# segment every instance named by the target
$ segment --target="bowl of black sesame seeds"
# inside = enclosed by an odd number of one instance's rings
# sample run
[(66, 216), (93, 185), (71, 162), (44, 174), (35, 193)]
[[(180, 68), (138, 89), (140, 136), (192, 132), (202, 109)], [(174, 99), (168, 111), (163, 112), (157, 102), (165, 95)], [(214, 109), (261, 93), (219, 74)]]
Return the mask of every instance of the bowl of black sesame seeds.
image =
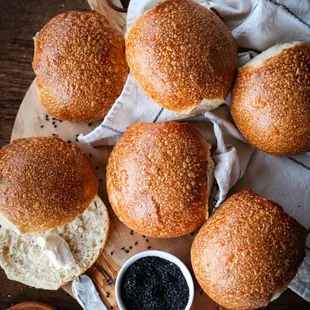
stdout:
[(194, 294), (194, 286), (192, 277), (189, 271), (183, 262), (172, 254), (162, 251), (149, 250), (138, 254), (132, 257), (124, 263), (117, 276), (115, 290), (116, 300), (120, 310), (189, 310), (193, 302)]

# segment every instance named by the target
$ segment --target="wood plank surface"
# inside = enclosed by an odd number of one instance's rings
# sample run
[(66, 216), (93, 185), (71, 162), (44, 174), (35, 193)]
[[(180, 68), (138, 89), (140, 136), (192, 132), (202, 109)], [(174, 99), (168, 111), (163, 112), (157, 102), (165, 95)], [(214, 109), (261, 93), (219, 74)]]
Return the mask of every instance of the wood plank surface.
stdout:
[[(87, 0), (70, 0), (56, 1), (52, 0), (36, 1), (1, 0), (0, 39), (0, 58), (1, 62), (0, 73), (0, 147), (9, 142), (15, 117), (23, 97), (31, 83), (34, 77), (31, 65), (33, 50), (32, 38), (35, 34), (50, 18), (59, 13), (70, 10), (88, 10)], [(114, 213), (110, 212), (112, 220), (111, 234), (104, 252), (88, 273), (93, 279), (105, 303), (116, 310), (113, 286), (118, 269), (126, 259), (136, 253), (149, 248), (166, 250), (182, 258), (183, 261), (189, 265), (189, 248), (193, 239), (191, 235), (171, 240), (158, 240), (145, 237), (131, 231), (118, 221)], [(65, 140), (73, 140), (88, 154), (93, 155), (89, 158), (99, 167), (98, 176), (100, 183), (100, 192), (103, 199), (108, 204), (104, 186), (105, 166), (111, 148), (95, 148), (83, 145), (75, 141), (75, 135), (81, 132), (88, 132), (94, 125), (82, 124), (72, 125), (66, 122), (59, 123), (56, 130), (52, 124), (51, 117), (46, 122), (46, 114), (37, 102), (34, 88), (32, 87), (28, 98), (21, 108), (13, 134), (13, 138), (24, 136), (58, 134)], [(28, 300), (43, 301), (52, 305), (59, 309), (80, 309), (75, 300), (61, 290), (54, 292), (50, 291), (36, 290), (15, 282), (7, 280), (2, 270), (0, 276), (0, 310), (5, 309), (13, 303)], [(268, 309), (309, 309), (309, 304), (288, 289), (279, 299), (269, 305)], [(200, 289), (196, 284), (196, 309), (216, 309), (216, 307)], [(122, 28), (121, 19), (116, 18), (117, 22)]]
[[(1, 0), (0, 3), (0, 147), (9, 143), (16, 115), (23, 98), (27, 90), (34, 79), (34, 75), (31, 64), (33, 55), (33, 36), (54, 16), (60, 13), (70, 10), (89, 10), (89, 6), (86, 0), (27, 0), (23, 1), (17, 0)], [(3, 270), (0, 267), (0, 310), (3, 310), (14, 304), (24, 301), (38, 301), (45, 302), (52, 305), (58, 309), (68, 310), (81, 309), (77, 302), (68, 294), (64, 290), (51, 291), (38, 290), (7, 279)]]

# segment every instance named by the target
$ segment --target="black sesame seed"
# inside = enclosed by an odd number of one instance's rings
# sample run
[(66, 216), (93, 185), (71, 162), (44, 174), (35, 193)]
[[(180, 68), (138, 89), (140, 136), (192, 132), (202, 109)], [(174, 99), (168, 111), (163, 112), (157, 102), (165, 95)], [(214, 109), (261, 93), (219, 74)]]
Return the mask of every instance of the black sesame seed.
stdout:
[(113, 306), (111, 306), (110, 309), (113, 309)]
[(44, 126), (45, 125), (41, 125), (40, 128), (43, 128)]
[(121, 285), (121, 294), (122, 300), (126, 309), (152, 310), (173, 309), (185, 309), (189, 298), (189, 289), (186, 280), (178, 266), (171, 262), (158, 257), (148, 256), (149, 257), (140, 258), (128, 267), (122, 278)]
[(78, 138), (76, 138), (76, 142), (79, 142)]
[(104, 181), (101, 179), (99, 179), (99, 182), (102, 183)]
[(78, 135), (80, 134), (76, 134), (76, 137), (80, 136)]
[(52, 125), (55, 125), (55, 121), (54, 122), (53, 120)]
[(52, 136), (56, 137), (60, 137), (59, 136), (58, 134), (54, 134), (53, 132)]
[(96, 166), (95, 169), (98, 170), (99, 168), (99, 166)]
[(121, 250), (125, 250), (125, 247), (122, 247)]
[(68, 145), (69, 144), (73, 142), (71, 140), (67, 140)]
[(193, 236), (194, 234), (194, 232), (192, 232), (191, 231), (190, 236)]
[(89, 121), (88, 126), (92, 126), (92, 124), (94, 123), (90, 122)]
[(92, 157), (94, 155), (90, 154), (89, 153), (89, 157)]
[(126, 249), (125, 251), (128, 255), (129, 252), (130, 251)]
[(147, 249), (151, 249), (151, 246), (148, 246)]
[(57, 128), (57, 125), (54, 125), (54, 128)]
[(135, 245), (138, 245), (138, 242), (135, 242)]
[(113, 255), (113, 251), (109, 254), (111, 254), (112, 257)]
[(64, 121), (61, 120), (57, 120), (62, 123)]
[(57, 120), (57, 119), (53, 117), (52, 120)]
[(148, 243), (150, 241), (147, 239), (144, 240)]
[(145, 234), (144, 236), (143, 234), (143, 238), (146, 238)]
[(132, 231), (131, 229), (130, 234), (133, 235), (134, 233), (133, 229)]
[(45, 115), (46, 122), (47, 121), (49, 121), (49, 115)]
[(203, 293), (202, 289), (199, 294), (202, 295)]
[(130, 246), (129, 245), (129, 249), (132, 249), (134, 247)]

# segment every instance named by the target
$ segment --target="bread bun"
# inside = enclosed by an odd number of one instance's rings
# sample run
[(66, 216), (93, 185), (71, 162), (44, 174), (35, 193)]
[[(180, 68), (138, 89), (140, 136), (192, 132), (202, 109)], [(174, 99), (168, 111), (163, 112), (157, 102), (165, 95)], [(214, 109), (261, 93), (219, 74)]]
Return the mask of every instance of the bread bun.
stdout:
[[(96, 260), (100, 254), (108, 237), (109, 227), (109, 218), (107, 210), (105, 206), (98, 196), (95, 196), (85, 211), (71, 222), (62, 227), (58, 227), (43, 233), (31, 233), (19, 234), (9, 229), (0, 228), (0, 265), (5, 271), (8, 278), (37, 288), (55, 290), (69, 282), (79, 275), (85, 272)], [(66, 240), (74, 259), (74, 264), (69, 268), (62, 269), (56, 268), (50, 259), (39, 246), (37, 241), (39, 237), (45, 236), (55, 234)]]
[(254, 309), (267, 306), (272, 297), (284, 291), (296, 273), (305, 256), (305, 246), (307, 234), (307, 230), (294, 219), (285, 213), (279, 205), (256, 194), (247, 189), (229, 197), (221, 206), (207, 221), (196, 236), (191, 249), (191, 259), (194, 272), (199, 283), (205, 292), (215, 301), (222, 306), (229, 309)]
[(147, 11), (136, 20), (125, 36), (126, 46), (126, 56), (131, 72), (138, 83), (147, 95), (164, 108), (183, 114), (196, 114), (216, 108), (223, 103), (232, 86), (237, 64), (237, 49), (230, 31), (218, 16), (201, 5), (188, 0), (168, 0), (159, 4), (154, 8)]
[(33, 62), (33, 68), (37, 77), (36, 84), (41, 103), (48, 113), (60, 119), (76, 122), (82, 122), (101, 119), (105, 116), (121, 92), (128, 73), (128, 68), (125, 57), (125, 45), (123, 36), (111, 27), (107, 19), (96, 11), (86, 12), (79, 12), (74, 11), (58, 15), (42, 28), (35, 38), (35, 50)]
[(239, 69), (237, 79), (232, 92), (231, 113), (238, 128), (243, 135), (251, 144), (264, 152), (275, 155), (292, 155), (309, 151), (310, 145), (310, 43), (302, 42), (293, 42), (281, 45), (277, 45), (271, 48), (259, 55), (243, 67)]
[(22, 303), (16, 304), (8, 308), (7, 310), (57, 310), (57, 309), (53, 307), (46, 304), (35, 302), (24, 302)]
[(167, 122), (165, 123), (141, 123), (130, 126), (112, 151), (107, 168), (107, 188), (109, 200), (113, 209), (120, 220), (132, 229), (142, 234), (153, 237), (168, 238), (180, 236), (191, 232), (204, 222), (208, 214), (208, 185), (211, 181), (208, 175), (213, 162), (210, 158), (210, 146), (203, 138), (199, 130), (188, 123)]
[(56, 137), (38, 137), (36, 138), (25, 138), (14, 141), (0, 150), (0, 225), (22, 233), (29, 232), (40, 232), (67, 224), (83, 213), (97, 194), (98, 184), (94, 168), (83, 153), (77, 147), (68, 144)]

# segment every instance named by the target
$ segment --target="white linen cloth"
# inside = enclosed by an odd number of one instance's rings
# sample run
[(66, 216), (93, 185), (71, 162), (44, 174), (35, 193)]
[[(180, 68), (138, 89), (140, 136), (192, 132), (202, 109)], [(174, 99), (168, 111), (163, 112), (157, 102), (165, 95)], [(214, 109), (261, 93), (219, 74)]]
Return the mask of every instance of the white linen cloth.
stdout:
[[(248, 187), (265, 197), (272, 199), (282, 205), (285, 211), (295, 218), (309, 230), (310, 224), (310, 157), (306, 155), (280, 158), (268, 155), (256, 150), (251, 158), (254, 150), (242, 137), (233, 124), (230, 117), (228, 106), (223, 106), (217, 109), (199, 116), (189, 118), (169, 111), (162, 108), (146, 96), (137, 84), (131, 74), (129, 74), (124, 90), (100, 126), (87, 135), (80, 135), (79, 140), (85, 143), (114, 144), (129, 125), (139, 122), (160, 122), (172, 120), (192, 120), (202, 131), (206, 139), (214, 146), (215, 174), (216, 184), (213, 204), (216, 208), (226, 197), (230, 189), (234, 186), (233, 191)], [(242, 65), (251, 59), (255, 53), (248, 51), (260, 52), (278, 43), (283, 43), (291, 41), (310, 41), (310, 1), (306, 0), (297, 1), (291, 0), (195, 0), (202, 5), (214, 10), (225, 22), (231, 31), (239, 48), (248, 50), (239, 54), (239, 64)], [(305, 299), (310, 302), (310, 238), (308, 238), (307, 247), (307, 256), (294, 279), (289, 287)], [(157, 4), (160, 0), (131, 0), (127, 17), (127, 30), (140, 14)], [(229, 106), (229, 96), (226, 101)]]

